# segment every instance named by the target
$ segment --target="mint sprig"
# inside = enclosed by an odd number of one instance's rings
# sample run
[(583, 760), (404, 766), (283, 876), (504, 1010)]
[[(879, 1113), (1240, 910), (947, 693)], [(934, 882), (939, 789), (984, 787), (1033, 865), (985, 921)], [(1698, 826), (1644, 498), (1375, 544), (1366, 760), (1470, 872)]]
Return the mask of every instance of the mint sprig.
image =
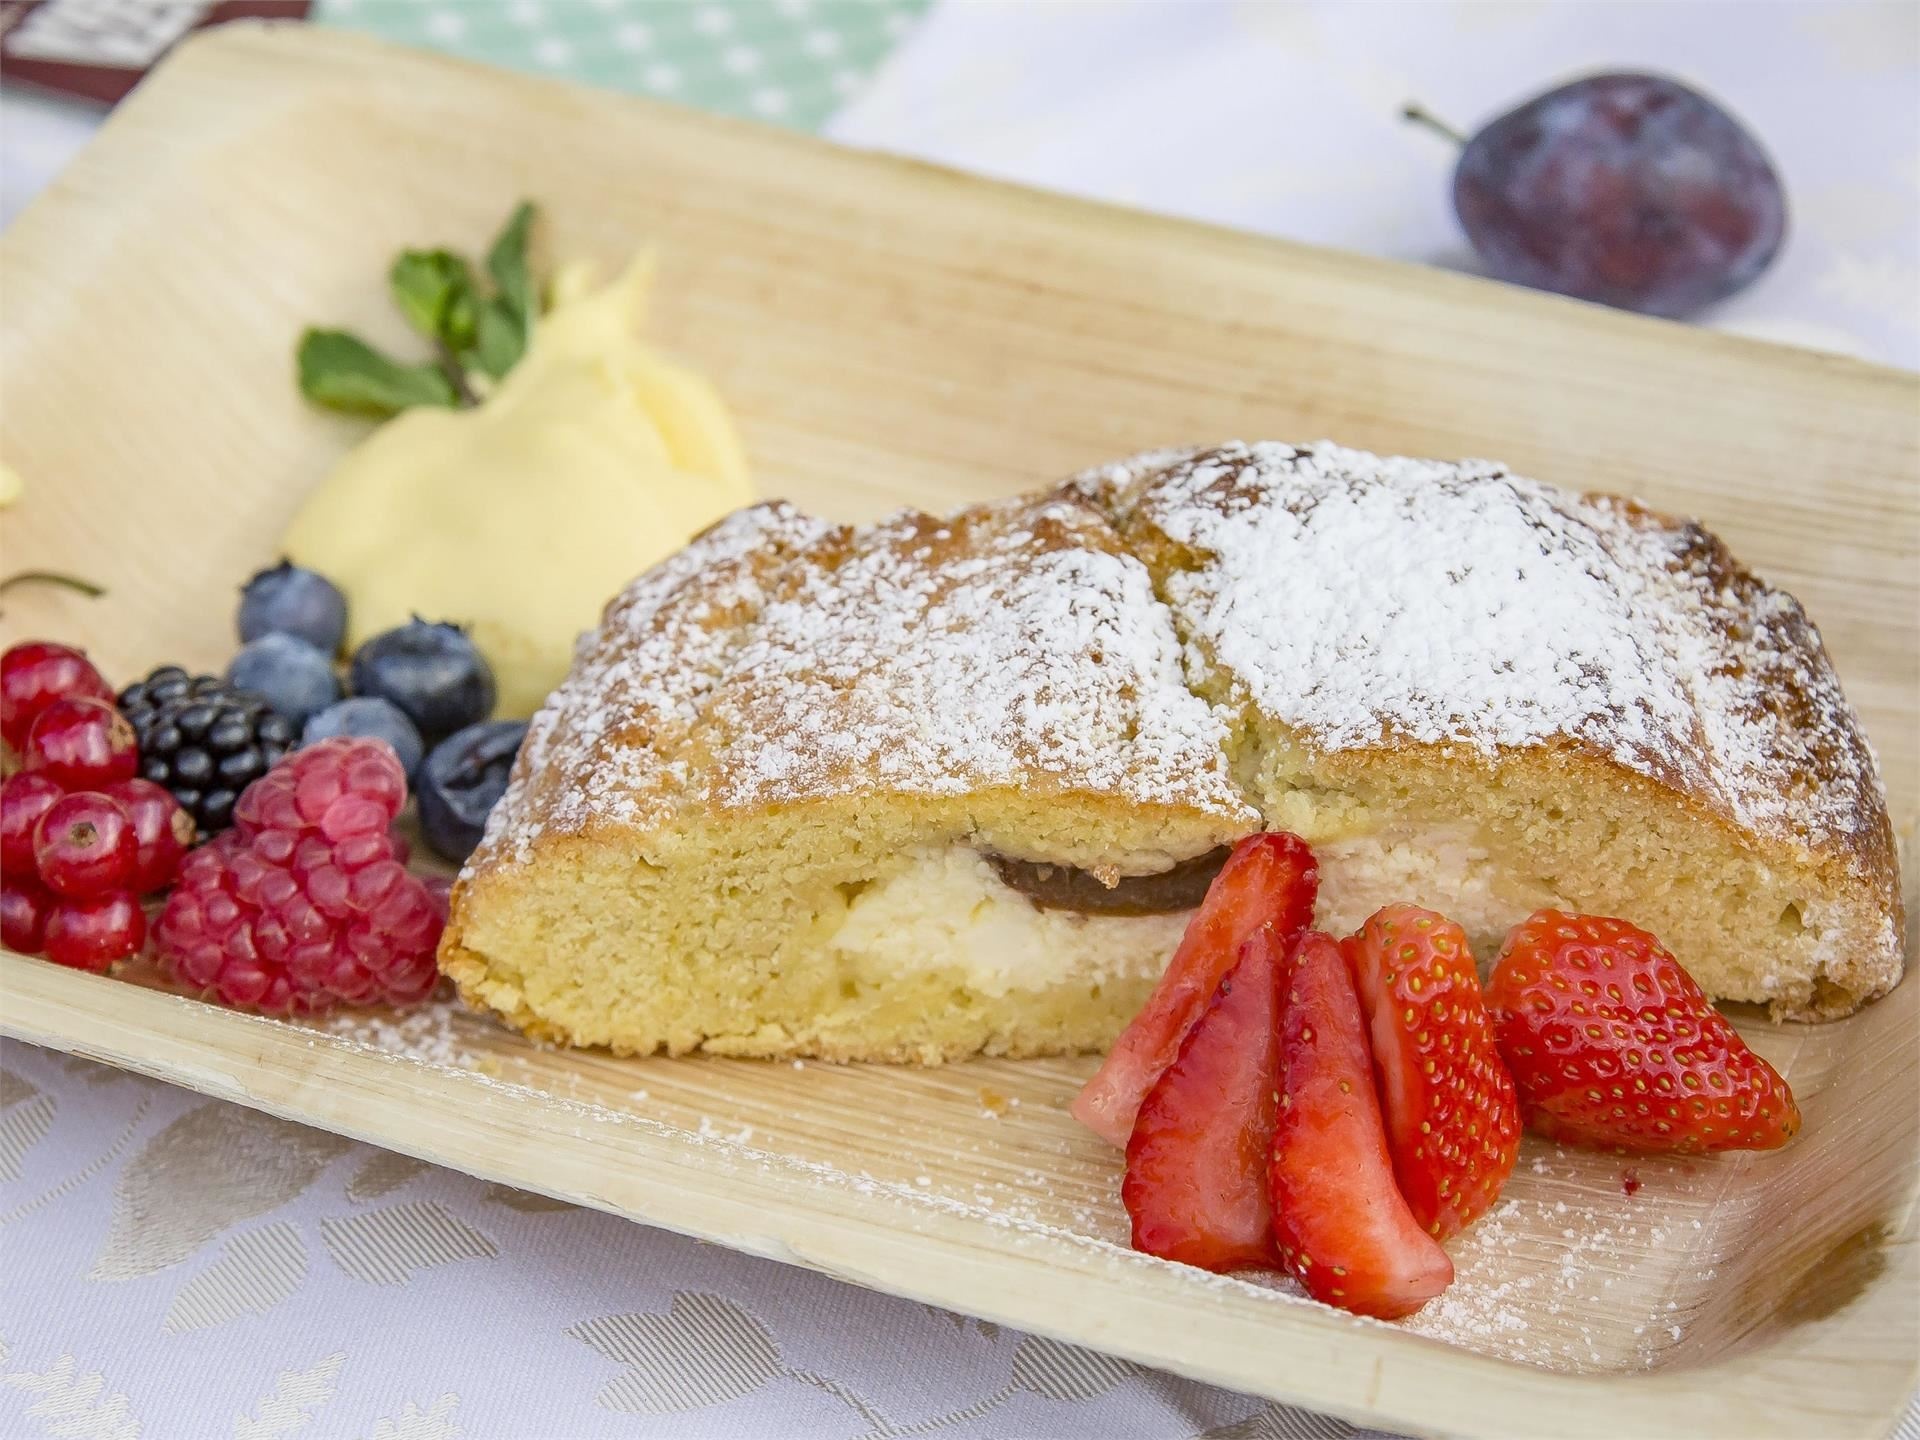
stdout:
[(303, 333), (296, 356), (300, 389), (309, 401), (337, 411), (385, 418), (413, 406), (430, 405), (454, 408), (461, 403), (458, 389), (439, 362), (402, 365), (346, 331), (310, 329)]
[(503, 378), (527, 351), (538, 316), (538, 289), (527, 258), (536, 209), (527, 201), (516, 208), (486, 254), (484, 271), (492, 283), (490, 293), (465, 257), (444, 249), (404, 251), (392, 264), (388, 277), (390, 294), (410, 327), (434, 345), (435, 359), (413, 364), (394, 359), (349, 332), (311, 328), (303, 333), (296, 354), (299, 389), (310, 402), (339, 411), (382, 418), (422, 405), (457, 408), (476, 404), (476, 392)]

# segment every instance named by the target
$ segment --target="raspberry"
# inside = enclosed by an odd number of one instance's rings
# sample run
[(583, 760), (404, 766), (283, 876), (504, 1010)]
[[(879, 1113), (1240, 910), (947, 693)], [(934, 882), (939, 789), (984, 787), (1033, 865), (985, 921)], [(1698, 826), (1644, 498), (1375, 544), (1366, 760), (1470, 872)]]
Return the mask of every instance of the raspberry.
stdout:
[(445, 917), (423, 881), (405, 871), (403, 850), (389, 829), (406, 799), (405, 776), (391, 747), (380, 741), (345, 737), (323, 741), (288, 757), (247, 788), (234, 808), (234, 827), (182, 860), (173, 890), (155, 926), (156, 949), (174, 976), (234, 1006), (278, 1014), (313, 1013), (341, 1004), (410, 1003), (426, 998), (438, 982), (435, 952)]

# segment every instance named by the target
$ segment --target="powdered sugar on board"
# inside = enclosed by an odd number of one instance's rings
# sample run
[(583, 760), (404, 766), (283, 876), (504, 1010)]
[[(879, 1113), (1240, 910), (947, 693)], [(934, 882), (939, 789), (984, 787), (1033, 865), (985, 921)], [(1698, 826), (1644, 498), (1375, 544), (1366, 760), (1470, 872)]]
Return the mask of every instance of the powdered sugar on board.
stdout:
[(453, 999), (433, 1000), (412, 1009), (398, 1012), (346, 1010), (328, 1017), (318, 1024), (328, 1034), (374, 1052), (411, 1059), (435, 1067), (472, 1070), (481, 1062), (462, 1042), (457, 1021), (471, 1021), (474, 1013)]
[[(705, 1079), (714, 1061), (599, 1062), (592, 1071), (553, 1072), (536, 1051), (455, 1005), (435, 1004), (403, 1015), (336, 1015), (318, 1026), (334, 1039), (439, 1071), (544, 1108), (546, 1126), (584, 1137), (600, 1127), (635, 1128), (708, 1157), (704, 1163), (744, 1166), (895, 1204), (907, 1229), (928, 1212), (973, 1219), (1010, 1243), (1066, 1247), (1123, 1271), (1168, 1269), (1169, 1263), (1133, 1251), (1117, 1196), (1117, 1157), (1060, 1146), (1044, 1133), (1010, 1135), (1005, 1119), (962, 1147), (937, 1127), (914, 1146), (847, 1157), (834, 1145), (796, 1144), (782, 1116), (869, 1071), (825, 1065), (758, 1067), (768, 1093), (751, 1105), (722, 1105)], [(1700, 1218), (1727, 1204), (1714, 1163), (1637, 1161), (1646, 1181), (1641, 1200), (1622, 1193), (1618, 1158), (1564, 1150), (1529, 1139), (1525, 1158), (1499, 1206), (1449, 1245), (1459, 1276), (1446, 1293), (1395, 1327), (1493, 1356), (1569, 1373), (1610, 1373), (1659, 1366), (1691, 1325), (1701, 1300), (1695, 1281), (1718, 1261), (1726, 1237), (1703, 1231)], [(1311, 1304), (1294, 1281), (1278, 1273), (1248, 1272), (1226, 1276), (1172, 1266), (1187, 1285), (1273, 1304)], [(1005, 1116), (1057, 1111), (1059, 1096), (1043, 1105), (1006, 1106)], [(757, 1234), (749, 1248), (794, 1260)], [(1030, 1078), (1033, 1099), (1050, 1093), (1050, 1082)], [(1007, 1085), (1014, 1068), (995, 1066), (996, 1083)], [(632, 1076), (645, 1072), (649, 1085), (633, 1088)], [(1341, 1317), (1361, 1328), (1384, 1322)], [(963, 1147), (973, 1163), (955, 1163)]]
[(1111, 510), (1131, 540), (1144, 526), (1194, 557), (1163, 578), (1163, 591), (1190, 638), (1227, 671), (1259, 710), (1329, 751), (1402, 742), (1463, 744), (1486, 754), (1565, 739), (1700, 796), (1743, 824), (1813, 841), (1872, 836), (1884, 822), (1878, 771), (1817, 637), (1794, 600), (1757, 582), (1700, 526), (1659, 517), (1625, 501), (1580, 498), (1481, 461), (1450, 463), (1371, 455), (1323, 443), (1308, 448), (1266, 443), (1143, 457), (1082, 476), (1073, 488)]

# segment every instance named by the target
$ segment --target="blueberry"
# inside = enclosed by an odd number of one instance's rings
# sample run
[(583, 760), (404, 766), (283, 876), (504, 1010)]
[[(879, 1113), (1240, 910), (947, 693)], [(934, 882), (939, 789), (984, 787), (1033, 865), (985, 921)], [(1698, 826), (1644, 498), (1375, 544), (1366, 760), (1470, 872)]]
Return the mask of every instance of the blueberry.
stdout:
[(328, 656), (306, 641), (288, 633), (270, 632), (248, 643), (235, 656), (225, 673), (229, 684), (262, 697), (276, 711), (296, 727), (341, 697), (341, 687)]
[(394, 703), (412, 720), (429, 746), (461, 729), (487, 719), (495, 704), (496, 690), (492, 670), (465, 633), (456, 626), (417, 619), (371, 638), (354, 653), (349, 672), (353, 693), (381, 697)]
[(421, 770), (416, 788), (423, 833), (431, 849), (455, 864), (464, 861), (480, 840), (488, 814), (506, 789), (509, 773), (528, 726), (522, 721), (498, 721), (470, 725), (445, 739), (433, 749)]
[(340, 652), (346, 631), (347, 603), (341, 591), (322, 575), (284, 561), (255, 575), (244, 585), (237, 620), (239, 639), (245, 644), (271, 633), (283, 633), (302, 638), (330, 658)]
[(383, 739), (392, 746), (410, 779), (419, 767), (426, 750), (418, 731), (406, 714), (388, 701), (377, 697), (355, 697), (339, 701), (307, 719), (301, 740), (303, 746), (339, 735)]

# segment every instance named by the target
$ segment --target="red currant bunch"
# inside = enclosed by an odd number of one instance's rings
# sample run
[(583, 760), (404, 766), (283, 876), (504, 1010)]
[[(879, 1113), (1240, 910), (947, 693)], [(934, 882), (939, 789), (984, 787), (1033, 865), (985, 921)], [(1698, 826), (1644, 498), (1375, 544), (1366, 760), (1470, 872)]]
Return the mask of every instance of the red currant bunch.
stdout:
[(168, 885), (194, 837), (194, 823), (164, 788), (133, 777), (138, 757), (132, 728), (111, 703), (111, 688), (81, 652), (46, 642), (27, 642), (0, 654), (0, 736), (20, 751), (22, 770), (0, 784), (0, 942), (17, 952), (42, 954), (55, 962), (97, 973), (142, 949), (148, 926), (138, 897)]

